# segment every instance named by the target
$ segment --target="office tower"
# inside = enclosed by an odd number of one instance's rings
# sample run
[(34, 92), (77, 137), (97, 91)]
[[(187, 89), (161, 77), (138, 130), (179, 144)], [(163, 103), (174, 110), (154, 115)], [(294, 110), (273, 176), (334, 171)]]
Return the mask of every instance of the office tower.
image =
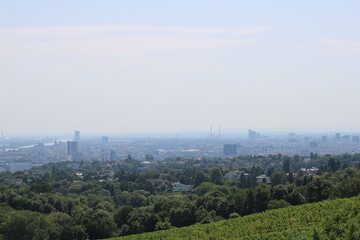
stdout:
[(340, 141), (341, 140), (341, 136), (340, 133), (336, 133), (335, 136), (335, 141)]
[(66, 159), (66, 152), (65, 148), (58, 148), (57, 151), (57, 159), (60, 160)]
[(223, 147), (224, 155), (229, 156), (233, 156), (237, 155), (237, 145), (235, 144), (225, 144)]
[(78, 152), (78, 142), (74, 141), (68, 141), (67, 149), (68, 151), (67, 150), (68, 155), (73, 156), (75, 156)]
[(358, 143), (360, 142), (360, 140), (359, 136), (353, 136), (352, 139), (353, 142)]
[(255, 131), (252, 131), (250, 128), (248, 131), (248, 138), (251, 140), (253, 140), (259, 137), (261, 135)]
[(102, 144), (108, 144), (108, 137), (106, 136), (102, 136)]
[(322, 141), (323, 143), (327, 143), (328, 139), (328, 137), (326, 136), (322, 136)]
[(75, 131), (75, 136), (74, 141), (78, 143), (80, 142), (80, 131)]

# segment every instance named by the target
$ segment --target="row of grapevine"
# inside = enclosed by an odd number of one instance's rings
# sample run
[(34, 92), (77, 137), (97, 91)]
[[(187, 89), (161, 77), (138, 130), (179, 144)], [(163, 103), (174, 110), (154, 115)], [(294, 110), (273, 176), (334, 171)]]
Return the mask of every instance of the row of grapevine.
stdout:
[(243, 217), (207, 224), (198, 224), (188, 227), (173, 229), (118, 238), (113, 238), (113, 240), (134, 240), (140, 239), (149, 240), (170, 239), (174, 240), (179, 239), (253, 239), (318, 239), (360, 239), (360, 196), (348, 199), (339, 199), (274, 210), (272, 210)]

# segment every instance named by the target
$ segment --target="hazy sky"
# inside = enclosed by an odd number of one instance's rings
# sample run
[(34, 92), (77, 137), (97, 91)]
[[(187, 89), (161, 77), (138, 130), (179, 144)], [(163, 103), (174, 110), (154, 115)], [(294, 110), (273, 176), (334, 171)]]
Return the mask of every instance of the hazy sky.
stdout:
[(360, 128), (360, 1), (303, 0), (264, 1), (156, 0), (31, 0), (0, 0), (0, 129), (7, 133), (57, 133), (70, 132), (77, 128), (83, 132), (99, 133), (159, 132), (207, 129), (210, 124), (221, 124), (223, 128)]

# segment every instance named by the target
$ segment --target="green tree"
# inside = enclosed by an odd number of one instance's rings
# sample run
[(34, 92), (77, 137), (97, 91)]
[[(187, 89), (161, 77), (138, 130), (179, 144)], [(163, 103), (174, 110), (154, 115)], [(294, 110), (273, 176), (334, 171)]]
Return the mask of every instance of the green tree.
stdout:
[(87, 229), (90, 239), (97, 239), (108, 238), (112, 237), (116, 230), (116, 225), (112, 218), (112, 216), (107, 212), (103, 210), (95, 210), (91, 216), (91, 219), (88, 224)]
[(287, 179), (289, 183), (294, 183), (294, 177), (292, 172), (290, 171), (288, 174)]
[(120, 227), (124, 224), (127, 224), (128, 219), (130, 215), (134, 210), (134, 208), (130, 206), (123, 206), (115, 212), (114, 216), (114, 220), (118, 227)]
[(73, 220), (68, 214), (64, 213), (56, 212), (52, 212), (47, 218), (48, 223), (52, 226), (51, 234), (50, 239), (53, 240), (66, 240), (70, 239), (79, 240), (83, 240), (87, 238), (86, 230), (85, 226), (81, 225), (76, 225)]
[(193, 214), (196, 210), (194, 204), (185, 204), (187, 205), (176, 208), (171, 209), (170, 214), (170, 221), (173, 226), (179, 227), (188, 226), (193, 224), (196, 222), (195, 215)]
[(281, 184), (285, 184), (287, 180), (287, 176), (286, 173), (282, 172), (274, 172), (271, 178), (272, 185), (275, 186)]
[(245, 203), (245, 214), (250, 214), (254, 213), (255, 209), (255, 199), (254, 194), (252, 189), (250, 189), (247, 193), (247, 195)]
[(171, 226), (170, 222), (166, 221), (164, 222), (158, 222), (155, 227), (156, 232), (157, 231), (162, 230), (166, 230), (171, 228)]
[(289, 173), (290, 171), (290, 158), (286, 157), (286, 159), (284, 156), (283, 165), (283, 170), (284, 172)]
[(269, 201), (268, 205), (268, 209), (275, 209), (282, 208), (290, 206), (290, 203), (287, 202), (283, 199), (279, 199), (281, 200), (273, 200)]
[(196, 187), (205, 182), (209, 182), (210, 180), (210, 179), (208, 175), (209, 174), (207, 174), (202, 171), (197, 171), (194, 177), (194, 187)]
[(210, 175), (210, 181), (215, 184), (222, 184), (222, 179), (223, 175), (221, 170), (218, 168), (213, 168), (212, 170), (211, 168)]
[(337, 171), (340, 167), (340, 165), (341, 165), (339, 161), (334, 161), (336, 160), (332, 157), (330, 158), (329, 158), (328, 162), (328, 166), (331, 170), (333, 172)]
[(270, 191), (269, 187), (265, 184), (260, 184), (262, 185), (258, 185), (255, 189), (255, 211), (258, 212), (265, 211), (267, 208), (268, 204), (270, 200)]
[(266, 171), (266, 176), (271, 177), (274, 171), (274, 168), (272, 167), (268, 167)]
[(34, 219), (41, 217), (40, 213), (33, 212), (26, 210), (22, 211), (15, 211), (10, 213), (3, 224), (2, 225), (2, 232), (7, 240), (30, 240), (33, 238), (33, 234), (30, 234), (28, 226), (36, 220)]

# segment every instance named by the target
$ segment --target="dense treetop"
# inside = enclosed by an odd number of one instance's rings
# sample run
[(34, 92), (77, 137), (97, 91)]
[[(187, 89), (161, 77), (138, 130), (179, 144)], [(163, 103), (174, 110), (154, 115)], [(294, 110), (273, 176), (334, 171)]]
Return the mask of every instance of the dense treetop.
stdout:
[[(230, 218), (243, 217), (268, 210), (332, 199), (345, 198), (356, 196), (360, 193), (360, 183), (359, 154), (346, 154), (337, 156), (314, 156), (310, 159), (297, 156), (247, 156), (219, 159), (170, 159), (145, 169), (138, 160), (129, 158), (124, 162), (70, 162), (52, 163), (27, 171), (11, 173), (11, 172), (0, 173), (0, 236), (7, 239), (95, 239), (121, 236), (215, 222)], [(173, 192), (171, 186), (154, 183), (154, 179), (161, 180), (167, 183), (176, 182), (194, 185), (194, 190), (185, 192)], [(236, 171), (240, 174), (238, 178), (225, 178), (226, 174)], [(301, 168), (318, 167), (317, 172), (305, 173)], [(270, 182), (264, 181), (264, 176), (270, 177)], [(262, 180), (257, 179), (261, 174)]]

